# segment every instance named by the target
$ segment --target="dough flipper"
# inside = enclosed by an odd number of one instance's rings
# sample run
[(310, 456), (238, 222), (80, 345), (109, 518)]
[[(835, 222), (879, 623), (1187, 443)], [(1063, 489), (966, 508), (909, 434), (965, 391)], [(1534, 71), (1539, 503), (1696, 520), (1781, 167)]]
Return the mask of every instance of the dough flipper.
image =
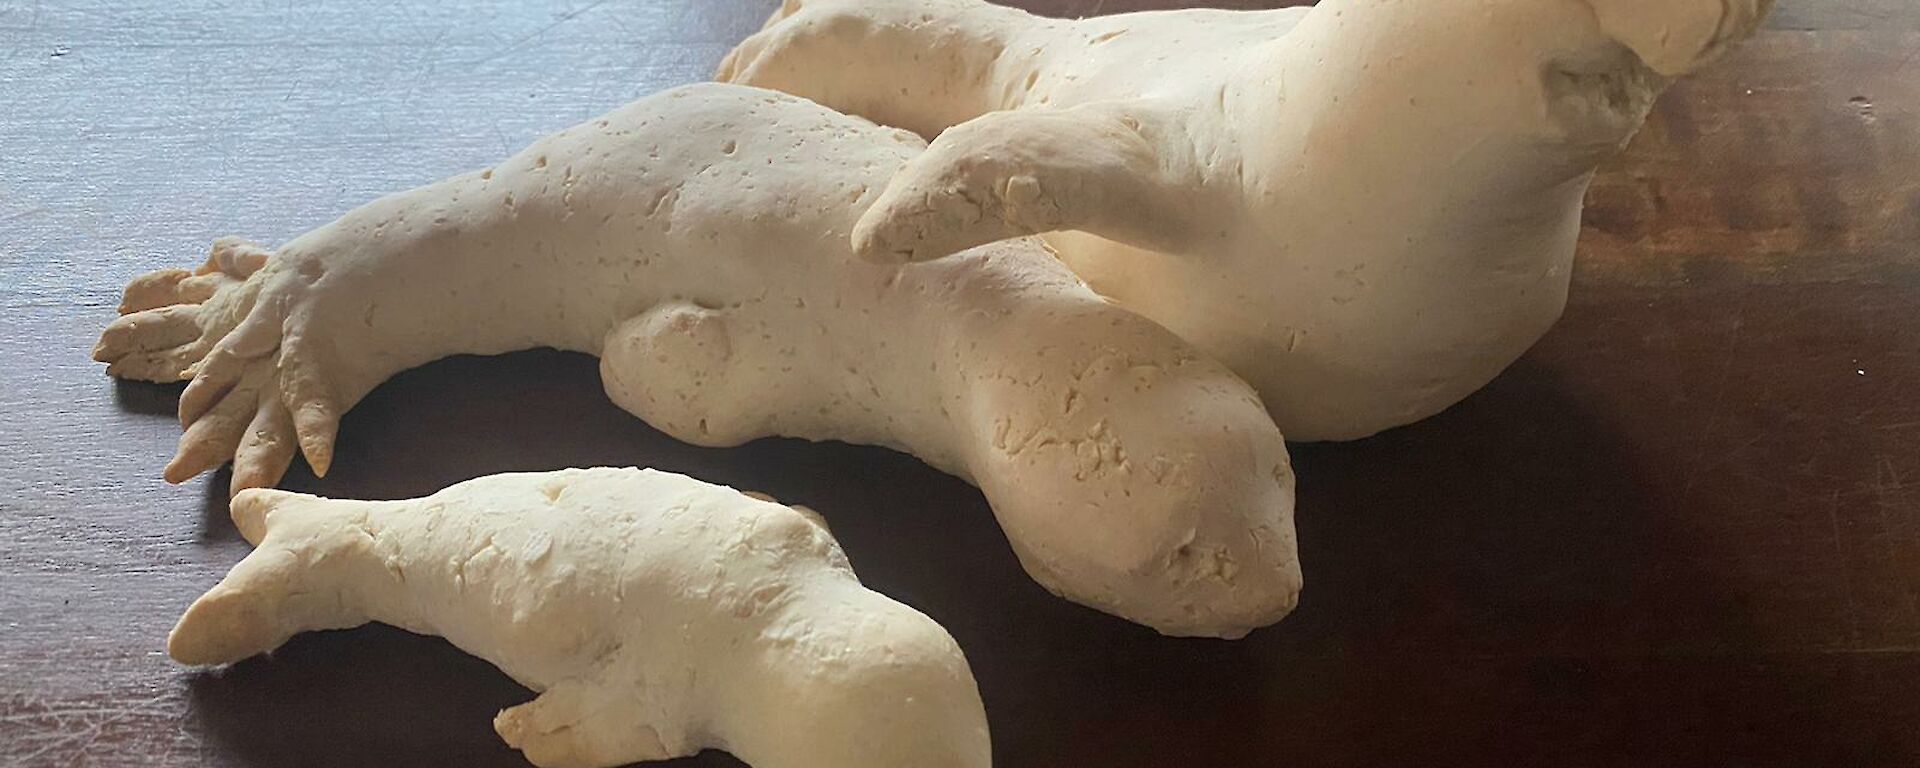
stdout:
[(556, 684), (533, 700), (501, 711), (494, 720), (495, 730), (508, 745), (521, 750), (529, 761), (542, 768), (606, 768), (638, 762), (661, 760), (688, 755), (698, 750), (674, 750), (665, 744), (659, 729), (638, 720), (645, 708), (637, 706), (631, 690), (609, 688), (598, 681), (575, 678)]

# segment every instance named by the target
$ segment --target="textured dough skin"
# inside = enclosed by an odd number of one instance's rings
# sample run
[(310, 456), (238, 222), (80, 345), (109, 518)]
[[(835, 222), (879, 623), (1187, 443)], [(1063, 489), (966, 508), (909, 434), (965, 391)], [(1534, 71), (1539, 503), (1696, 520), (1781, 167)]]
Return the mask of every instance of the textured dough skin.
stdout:
[(706, 748), (725, 749), (758, 768), (986, 768), (992, 762), (988, 729), (977, 687), (960, 648), (934, 620), (861, 585), (826, 529), (794, 509), (679, 475), (651, 470), (602, 468), (488, 476), (458, 484), (423, 499), (383, 502), (333, 500), (279, 491), (249, 490), (233, 500), (234, 519), (256, 550), (188, 609), (168, 639), (169, 654), (185, 664), (222, 664), (272, 650), (299, 632), (352, 627), (375, 621), (447, 639), (542, 695), (498, 714), (494, 726), (503, 738), (542, 768), (594, 768), (689, 755)]
[(168, 380), (194, 376), (180, 403), (188, 431), (166, 476), (179, 481), (233, 458), (236, 489), (276, 483), (298, 444), (318, 471), (326, 471), (337, 415), (391, 374), (441, 357), (551, 347), (597, 354), (611, 399), (671, 435), (696, 444), (725, 447), (772, 435), (896, 446), (980, 486), (1027, 570), (1049, 591), (1171, 634), (1235, 637), (1284, 617), (1301, 587), (1292, 520), (1293, 482), (1283, 439), (1246, 383), (1163, 328), (1092, 293), (1034, 239), (1003, 242), (921, 265), (878, 265), (852, 256), (849, 232), (883, 184), (925, 145), (919, 138), (774, 92), (708, 83), (665, 92), (543, 140), (498, 166), (378, 200), (287, 243), (271, 255), (245, 242), (224, 239), (198, 275), (176, 269), (140, 279), (128, 291), (128, 314), (108, 328), (96, 353), (118, 374)]
[(1357, 439), (1437, 413), (1483, 386), (1540, 338), (1564, 310), (1583, 197), (1595, 166), (1625, 145), (1666, 83), (1752, 33), (1772, 0), (1324, 0), (1315, 7), (1253, 12), (1202, 10), (1124, 14), (1076, 21), (1046, 19), (976, 0), (788, 0), (762, 31), (741, 44), (721, 66), (718, 79), (782, 90), (938, 139), (896, 178), (855, 230), (856, 247), (872, 259), (926, 259), (1000, 237), (1045, 232), (1067, 262), (1098, 291), (1165, 325), (1253, 383), (1289, 440)]

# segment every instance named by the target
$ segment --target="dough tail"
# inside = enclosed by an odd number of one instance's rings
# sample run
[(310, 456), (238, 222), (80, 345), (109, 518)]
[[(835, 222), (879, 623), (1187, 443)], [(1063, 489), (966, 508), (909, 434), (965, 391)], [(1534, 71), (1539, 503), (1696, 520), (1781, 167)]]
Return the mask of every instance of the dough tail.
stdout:
[[(234, 567), (219, 584), (192, 603), (168, 636), (167, 653), (182, 664), (209, 665), (230, 663), (277, 648), (295, 634), (306, 631), (357, 626), (370, 620), (343, 591), (343, 580), (310, 578), (313, 572), (337, 570), (351, 560), (348, 556), (366, 540), (359, 528), (301, 526), (306, 513), (320, 506), (338, 506), (344, 509), (325, 509), (325, 516), (352, 511), (357, 502), (337, 502), (284, 491), (255, 489), (242, 492), (232, 501), (232, 516), (241, 533), (258, 548)], [(273, 530), (290, 530), (286, 536), (274, 536)]]

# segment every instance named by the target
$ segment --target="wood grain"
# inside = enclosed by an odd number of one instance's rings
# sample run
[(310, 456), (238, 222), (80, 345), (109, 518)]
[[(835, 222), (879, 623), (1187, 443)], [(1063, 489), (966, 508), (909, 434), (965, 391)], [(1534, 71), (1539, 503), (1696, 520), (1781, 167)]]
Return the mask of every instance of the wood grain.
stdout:
[[(888, 451), (773, 439), (722, 452), (675, 444), (607, 403), (589, 359), (551, 352), (442, 361), (397, 377), (348, 415), (335, 474), (321, 482), (297, 469), (288, 487), (346, 497), (400, 498), (494, 471), (641, 463), (757, 490), (825, 510), (866, 581), (941, 619), (969, 651), (990, 711), (999, 766), (1533, 765), (1913, 765), (1920, 762), (1920, 484), (1920, 173), (1920, 7), (1904, 0), (1786, 0), (1759, 39), (1667, 95), (1651, 125), (1595, 185), (1572, 307), (1552, 335), (1488, 389), (1436, 419), (1357, 444), (1296, 447), (1307, 596), (1292, 619), (1239, 643), (1173, 641), (1049, 597), (1020, 572), (977, 491)], [(171, 621), (247, 549), (225, 518), (224, 475), (170, 488), (157, 479), (175, 439), (174, 388), (111, 383), (85, 355), (129, 276), (198, 259), (213, 236), (235, 233), (276, 242), (379, 194), (484, 164), (540, 135), (664, 86), (702, 79), (730, 44), (757, 26), (771, 4), (757, 0), (131, 3), (0, 3), (0, 290), (0, 764), (27, 766), (523, 766), (489, 731), (491, 713), (529, 694), (445, 643), (379, 627), (301, 637), (273, 656), (212, 673), (181, 670), (160, 654)], [(1033, 0), (1024, 6), (1064, 17), (1171, 5), (1152, 0)], [(676, 765), (739, 765), (715, 752)]]
[(1624, 157), (1598, 179), (1588, 200), (1586, 249), (1579, 264), (1588, 282), (1670, 286), (1687, 281), (1722, 287), (1781, 282), (1911, 282), (1920, 276), (1913, 249), (1920, 240), (1920, 27), (1827, 31), (1768, 31), (1701, 77), (1681, 81), (1659, 104), (1658, 111)]

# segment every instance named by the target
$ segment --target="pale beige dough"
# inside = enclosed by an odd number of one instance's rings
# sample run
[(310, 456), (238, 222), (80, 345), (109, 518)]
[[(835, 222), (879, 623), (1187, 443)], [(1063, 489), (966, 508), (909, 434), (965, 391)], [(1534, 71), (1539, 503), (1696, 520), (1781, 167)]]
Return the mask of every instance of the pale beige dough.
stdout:
[(1282, 437), (1246, 383), (1165, 329), (1094, 294), (1033, 239), (1008, 241), (920, 265), (881, 265), (855, 258), (849, 244), (855, 220), (924, 141), (781, 93), (709, 83), (670, 90), (545, 139), (497, 166), (373, 201), (272, 251), (225, 239), (198, 274), (172, 269), (134, 281), (122, 317), (105, 331), (96, 354), (115, 375), (164, 381), (193, 378), (179, 404), (187, 431), (166, 477), (177, 482), (233, 459), (235, 490), (276, 483), (299, 447), (320, 474), (328, 471), (338, 416), (391, 374), (441, 357), (551, 347), (596, 354), (612, 400), (677, 439), (725, 447), (772, 435), (895, 446), (980, 486), (1026, 569), (1049, 591), (1171, 634), (1233, 637), (1281, 619), (1294, 605), (1300, 584), (1292, 515), (1294, 482)]
[(603, 468), (489, 476), (461, 483), (424, 498), (401, 501), (346, 501), (255, 488), (234, 498), (233, 519), (256, 550), (187, 610), (168, 639), (169, 654), (187, 664), (225, 664), (274, 649), (297, 633), (380, 622), (445, 639), (494, 664), (540, 696), (499, 713), (493, 724), (502, 738), (542, 768), (602, 768), (723, 748), (758, 768), (988, 768), (992, 750), (983, 706), (965, 656), (946, 631), (927, 616), (861, 585), (829, 531), (802, 512), (686, 477), (652, 470)]
[(1597, 165), (1625, 146), (1666, 84), (1754, 32), (1772, 0), (1324, 0), (1314, 7), (1257, 12), (1198, 10), (1123, 14), (1082, 20), (1045, 19), (978, 0), (787, 0), (762, 31), (741, 44), (720, 67), (720, 80), (775, 88), (937, 139), (892, 182), (853, 232), (861, 253), (882, 260), (931, 258), (1004, 237), (1045, 232), (1070, 266), (1096, 290), (1158, 321), (1250, 381), (1289, 440), (1357, 439), (1432, 415), (1482, 387), (1541, 337), (1564, 310), (1584, 192)]

